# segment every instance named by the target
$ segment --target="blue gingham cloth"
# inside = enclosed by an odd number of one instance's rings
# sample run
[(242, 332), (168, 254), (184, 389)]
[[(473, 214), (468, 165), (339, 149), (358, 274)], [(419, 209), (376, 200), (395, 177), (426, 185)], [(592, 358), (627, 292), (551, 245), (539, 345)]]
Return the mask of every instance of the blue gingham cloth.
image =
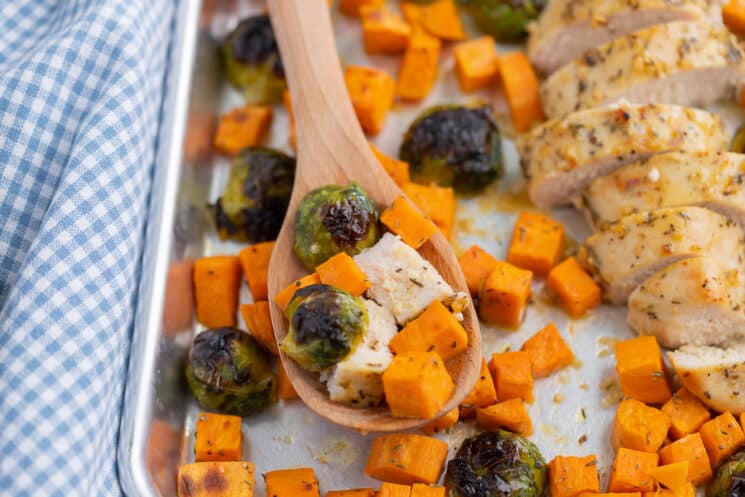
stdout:
[(154, 160), (175, 0), (0, 0), (0, 496), (121, 496), (115, 463), (120, 411)]

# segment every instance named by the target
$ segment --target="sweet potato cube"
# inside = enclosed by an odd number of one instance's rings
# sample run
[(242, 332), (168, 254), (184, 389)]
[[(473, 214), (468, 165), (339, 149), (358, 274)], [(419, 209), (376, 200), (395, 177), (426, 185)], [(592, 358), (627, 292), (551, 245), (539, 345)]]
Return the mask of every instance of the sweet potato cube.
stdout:
[(404, 55), (398, 78), (396, 92), (399, 97), (406, 100), (420, 100), (426, 97), (434, 85), (437, 75), (441, 44), (439, 40), (420, 31), (415, 30)]
[(388, 174), (399, 187), (401, 187), (410, 182), (409, 164), (407, 162), (398, 160), (390, 157), (382, 153), (378, 148), (371, 144), (372, 151)]
[(195, 436), (195, 462), (210, 461), (241, 461), (242, 450), (241, 418), (237, 416), (200, 412), (197, 417)]
[(213, 256), (197, 259), (194, 264), (193, 272), (197, 319), (207, 328), (228, 327), (235, 326), (241, 277), (241, 269), (238, 257), (232, 256)]
[(648, 404), (662, 404), (668, 401), (672, 395), (665, 372), (660, 348), (655, 337), (651, 336), (643, 336), (617, 343), (615, 348), (616, 360), (616, 369), (624, 397), (635, 399)]
[(272, 118), (272, 108), (266, 106), (248, 105), (233, 109), (221, 118), (213, 143), (216, 150), (225, 155), (234, 156), (243, 149), (247, 147), (259, 145), (268, 131)]
[(690, 484), (688, 477), (688, 461), (680, 461), (680, 462), (659, 466), (650, 470), (649, 474), (654, 478), (657, 483), (675, 492), (684, 492)]
[(539, 82), (530, 62), (525, 53), (521, 52), (512, 52), (499, 57), (499, 69), (503, 90), (506, 96), (510, 110), (513, 126), (517, 132), (521, 133), (529, 130), (534, 123), (543, 121), (545, 117), (539, 93)]
[(438, 229), (431, 221), (426, 218), (419, 212), (403, 197), (399, 197), (394, 202), (392, 206), (385, 210), (380, 216), (381, 222), (393, 233), (400, 236), (404, 242), (416, 249), (422, 246)]
[(506, 262), (498, 261), (495, 268), (483, 282), (479, 295), (479, 306), (478, 313), (480, 318), (487, 323), (517, 328), (523, 320), (527, 307), (527, 302), (531, 292), (532, 272), (518, 268)]
[(411, 487), (408, 485), (403, 485), (395, 483), (383, 482), (378, 492), (376, 497), (410, 497)]
[(423, 213), (427, 217), (442, 231), (446, 238), (450, 239), (455, 218), (456, 204), (456, 200), (454, 190), (449, 187), (443, 187), (435, 185), (422, 185), (414, 183), (408, 183), (402, 187), (403, 191), (410, 199)]
[(443, 40), (452, 41), (463, 40), (466, 36), (464, 28), (456, 6), (453, 0), (435, 0), (423, 6), (424, 14), (421, 20), (421, 24), (429, 34)]
[(446, 430), (458, 422), (459, 416), (459, 412), (458, 408), (454, 408), (445, 415), (422, 427), (423, 432), (429, 435), (434, 435)]
[(467, 283), (468, 289), (472, 296), (478, 295), (484, 281), (494, 270), (498, 264), (497, 259), (477, 245), (473, 245), (464, 253), (460, 256), (459, 261), (462, 270)]
[[(689, 482), (687, 482), (685, 487), (679, 491), (674, 491), (670, 489), (662, 488), (652, 492), (644, 492), (641, 497), (696, 497), (696, 488)], [(621, 494), (622, 496), (627, 494)]]
[(198, 462), (179, 465), (177, 478), (178, 484), (178, 497), (253, 497), (254, 483), (254, 467), (252, 463), (248, 462), (220, 461), (210, 461), (208, 462)]
[(415, 483), (411, 488), (411, 492), (410, 497), (446, 497), (446, 488), (444, 487), (421, 484), (422, 483)]
[[(578, 497), (643, 497), (641, 492), (611, 492), (605, 493), (587, 492), (583, 492), (578, 495)], [(654, 496), (655, 492), (651, 492), (652, 495), (649, 497), (660, 497), (655, 495)], [(645, 493), (644, 497), (646, 497)]]
[(521, 212), (514, 227), (512, 237), (507, 256), (507, 261), (518, 267), (530, 270), (536, 274), (546, 276), (559, 261), (563, 249), (564, 235), (564, 228), (562, 224), (543, 214), (530, 212)]
[(497, 398), (501, 401), (517, 398), (520, 398), (529, 403), (532, 403), (534, 399), (533, 392), (533, 379), (531, 369), (530, 355), (526, 352), (522, 351), (514, 352), (494, 353), (488, 367), (494, 379), (497, 393)]
[(601, 289), (597, 284), (582, 268), (574, 257), (569, 257), (550, 271), (547, 278), (547, 285), (557, 296), (563, 308), (573, 318), (579, 318), (589, 310), (599, 305), (601, 300)]
[(376, 135), (381, 131), (393, 103), (395, 88), (395, 80), (383, 70), (368, 67), (354, 66), (348, 66), (345, 71), (345, 82), (356, 114), (362, 128), (367, 134)]
[(292, 400), (298, 398), (298, 395), (288, 376), (285, 368), (281, 360), (278, 363), (278, 397), (283, 400)]
[(659, 459), (658, 454), (633, 450), (621, 447), (618, 451), (612, 465), (609, 483), (609, 490), (613, 492), (622, 492), (651, 491), (655, 489), (655, 481), (649, 473), (653, 468), (657, 467)]
[(440, 356), (434, 352), (411, 352), (396, 355), (382, 375), (385, 397), (393, 416), (428, 419), (434, 418), (443, 407), (449, 398), (454, 388), (453, 382)]
[(321, 283), (339, 288), (348, 292), (356, 296), (360, 296), (369, 288), (371, 284), (364, 273), (349, 255), (344, 252), (340, 252), (316, 267)]
[(339, 0), (339, 7), (340, 11), (347, 15), (355, 17), (359, 17), (363, 8), (368, 7), (379, 7), (385, 5), (385, 0)]
[(522, 399), (514, 398), (486, 407), (476, 409), (476, 417), (478, 424), (488, 430), (493, 431), (504, 429), (526, 436), (533, 434), (533, 426), (527, 410)]
[(275, 245), (275, 241), (268, 241), (255, 244), (242, 249), (239, 253), (239, 257), (244, 276), (251, 291), (254, 302), (267, 299), (268, 295), (267, 289), (268, 271), (269, 262)]
[(722, 17), (725, 24), (732, 32), (740, 36), (745, 35), (745, 0), (730, 0), (727, 4), (722, 7)]
[(712, 468), (701, 436), (698, 432), (685, 436), (674, 442), (661, 448), (659, 452), (660, 460), (660, 464), (667, 465), (684, 461), (688, 461), (688, 478), (694, 485), (698, 486), (708, 481), (712, 476)]
[(710, 419), (711, 415), (708, 409), (693, 395), (686, 388), (680, 388), (665, 404), (661, 410), (671, 418), (671, 423), (670, 434), (673, 439), (678, 439), (691, 433), (697, 432), (704, 423)]
[(423, 29), (423, 19), (426, 14), (425, 7), (422, 3), (417, 3), (417, 0), (400, 0), (399, 7), (406, 22), (414, 28), (418, 28)]
[(467, 41), (459, 44), (454, 48), (455, 64), (455, 70), (461, 90), (465, 93), (469, 93), (491, 85), (497, 81), (499, 73), (499, 64), (495, 41), (491, 36), (483, 36), (483, 37)]
[(566, 456), (556, 456), (548, 465), (548, 477), (551, 497), (574, 497), (584, 492), (599, 492), (599, 481), (597, 469), (597, 459), (595, 455), (589, 455), (584, 457)]
[(325, 497), (375, 497), (376, 493), (374, 489), (370, 488), (359, 488), (361, 489), (334, 490), (326, 492)]
[(379, 480), (407, 485), (415, 483), (434, 483), (439, 479), (448, 451), (448, 443), (434, 438), (415, 434), (395, 433), (376, 437), (373, 441), (365, 471), (371, 477)]
[(193, 260), (186, 259), (181, 261), (172, 263), (169, 267), (167, 275), (167, 280), (164, 298), (162, 322), (163, 329), (165, 336), (172, 336), (183, 330), (192, 329), (194, 313)]
[(640, 451), (657, 453), (667, 436), (671, 421), (668, 415), (657, 409), (648, 406), (634, 399), (626, 399), (619, 404), (611, 431), (611, 438), (614, 449), (624, 447)]
[(736, 418), (729, 412), (725, 412), (719, 416), (704, 423), (700, 430), (700, 434), (711, 464), (713, 468), (717, 468), (719, 465), (745, 445), (745, 435)]
[(270, 471), (264, 474), (264, 478), (266, 487), (266, 495), (273, 497), (320, 497), (318, 482), (312, 468), (294, 468), (280, 470)]
[(321, 282), (318, 273), (313, 273), (294, 281), (281, 291), (274, 297), (274, 301), (283, 311), (286, 309), (295, 293), (299, 289), (315, 284), (320, 284)]
[(469, 394), (464, 399), (460, 407), (460, 415), (461, 419), (473, 417), (475, 413), (475, 409), (489, 406), (497, 403), (497, 396), (493, 378), (489, 370), (485, 359), (482, 358), (482, 364), (480, 373), (475, 385)]
[(389, 344), (391, 351), (395, 354), (410, 352), (436, 352), (444, 361), (466, 350), (468, 343), (468, 337), (462, 325), (448, 309), (439, 301), (434, 301), (418, 317), (406, 324), (402, 331), (393, 337)]
[(383, 53), (401, 53), (406, 50), (412, 33), (412, 28), (399, 14), (390, 10), (385, 5), (380, 6), (366, 6), (361, 9), (363, 39), (365, 50), (368, 54)]
[(550, 323), (535, 334), (524, 343), (521, 349), (529, 354), (532, 367), (532, 373), (535, 378), (543, 378), (559, 370), (572, 364), (575, 358), (573, 353), (560, 334), (554, 323)]
[(274, 335), (269, 306), (268, 301), (260, 301), (252, 304), (242, 304), (240, 307), (240, 312), (247, 328), (251, 335), (263, 346), (274, 354), (278, 355), (278, 349)]

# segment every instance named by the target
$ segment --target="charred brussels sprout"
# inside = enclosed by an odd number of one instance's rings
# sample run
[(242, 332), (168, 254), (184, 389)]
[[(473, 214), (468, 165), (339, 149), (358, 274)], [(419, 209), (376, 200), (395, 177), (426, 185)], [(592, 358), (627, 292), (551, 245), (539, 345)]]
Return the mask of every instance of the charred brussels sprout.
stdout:
[(325, 186), (309, 192), (301, 201), (297, 210), (294, 229), (295, 233), (294, 251), (306, 267), (311, 270), (335, 254), (342, 252), (353, 255), (375, 244), (379, 236), (378, 215), (377, 207), (357, 183), (353, 183), (347, 186)]
[(256, 242), (272, 240), (276, 238), (287, 210), (295, 174), (295, 159), (278, 151), (262, 148), (246, 148), (234, 160), (228, 182), (223, 193), (214, 206), (217, 227), (220, 238), (248, 242)]
[(241, 21), (224, 42), (222, 48), (226, 71), (228, 78), (234, 86), (243, 91), (248, 103), (273, 103), (281, 100), (282, 93), (286, 86), (283, 67), (270, 20), (268, 15), (262, 15), (247, 18)]
[(224, 413), (244, 416), (257, 412), (276, 400), (276, 381), (272, 370), (269, 353), (263, 350), (248, 333), (232, 328), (216, 328), (201, 332), (194, 339), (187, 358), (186, 377), (192, 393), (201, 407)]
[(480, 189), (496, 179), (502, 173), (502, 159), (500, 134), (491, 112), (487, 107), (473, 108), (458, 106), (438, 106), (425, 112), (413, 122), (405, 135), (399, 152), (402, 160), (409, 162), (413, 181), (424, 184), (435, 183), (441, 186), (451, 186), (460, 191), (471, 191)]
[(741, 497), (745, 495), (745, 450), (741, 450), (735, 454), (723, 464), (719, 468), (714, 479), (709, 485), (706, 493), (707, 497)]
[(512, 433), (504, 431), (482, 433), (466, 440), (458, 451), (454, 459), (448, 462), (445, 482), (449, 497), (543, 497), (546, 493), (546, 465), (537, 447), (530, 441)]
[(332, 366), (340, 361), (353, 351), (362, 338), (368, 326), (368, 315), (363, 300), (337, 288), (320, 284), (307, 286), (297, 291), (285, 312), (290, 324), (288, 333), (281, 343), (282, 350), (306, 370), (317, 372)]
[(547, 0), (457, 0), (472, 17), (480, 30), (487, 34), (494, 36), (500, 42), (518, 42), (523, 40), (528, 33), (528, 23), (537, 18), (547, 3)]

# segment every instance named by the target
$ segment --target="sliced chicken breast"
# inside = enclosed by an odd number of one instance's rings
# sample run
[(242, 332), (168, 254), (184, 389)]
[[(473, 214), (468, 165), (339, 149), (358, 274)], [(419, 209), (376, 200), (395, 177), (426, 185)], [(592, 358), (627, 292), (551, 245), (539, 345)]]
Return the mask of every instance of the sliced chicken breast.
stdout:
[(640, 335), (654, 335), (665, 348), (676, 348), (686, 345), (725, 345), (734, 341), (745, 341), (745, 276), (742, 269), (728, 267), (717, 260), (715, 253), (713, 257), (696, 257), (677, 262), (654, 274), (631, 293), (628, 302), (628, 324)]
[(552, 0), (545, 8), (537, 22), (532, 27), (527, 49), (531, 61), (538, 71), (549, 74), (579, 57), (587, 50), (612, 41), (617, 38), (648, 27), (675, 21), (693, 21), (705, 19), (708, 13), (707, 1), (694, 0)]
[(604, 298), (615, 304), (625, 303), (633, 290), (653, 274), (678, 261), (695, 256), (714, 255), (727, 267), (741, 267), (745, 248), (745, 237), (741, 228), (732, 220), (710, 210), (698, 207), (676, 207), (630, 215), (587, 238), (581, 247), (579, 253), (580, 261), (595, 277), (604, 290)]
[(536, 205), (543, 208), (551, 208), (570, 203), (577, 196), (596, 178), (607, 174), (624, 165), (648, 158), (653, 155), (679, 149), (690, 151), (725, 150), (728, 146), (730, 137), (720, 116), (705, 111), (672, 105), (619, 103), (577, 112), (563, 118), (546, 122), (517, 140), (523, 173), (529, 180), (529, 196)]
[(641, 30), (585, 52), (583, 56), (554, 73), (541, 85), (540, 92), (545, 114), (552, 119), (584, 108), (588, 108), (622, 99), (641, 103), (650, 102), (700, 106), (722, 99), (733, 98), (744, 79), (743, 61), (744, 55), (735, 36), (725, 28), (708, 22), (674, 22)]

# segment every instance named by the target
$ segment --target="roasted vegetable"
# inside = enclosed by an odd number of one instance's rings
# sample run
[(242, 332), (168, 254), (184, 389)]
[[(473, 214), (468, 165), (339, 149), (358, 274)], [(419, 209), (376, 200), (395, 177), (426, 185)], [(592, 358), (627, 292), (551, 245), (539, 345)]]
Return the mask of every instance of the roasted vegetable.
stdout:
[(233, 161), (230, 177), (223, 193), (214, 206), (217, 228), (221, 238), (247, 242), (261, 242), (275, 239), (278, 233), (287, 209), (295, 175), (295, 159), (277, 150), (256, 147), (244, 149)]
[(312, 270), (335, 254), (342, 252), (353, 255), (375, 244), (379, 236), (377, 207), (356, 182), (346, 186), (329, 185), (311, 191), (301, 201), (296, 212), (294, 251), (306, 267)]
[(526, 37), (528, 24), (538, 16), (547, 3), (547, 0), (457, 0), (471, 16), (477, 25), (484, 33), (489, 34), (499, 41), (504, 42), (517, 42)]
[(730, 151), (737, 153), (745, 153), (745, 125), (738, 127), (733, 137), (730, 147)]
[(453, 105), (435, 107), (426, 111), (413, 122), (406, 134), (399, 153), (402, 160), (409, 162), (412, 180), (418, 183), (426, 184), (435, 183), (441, 186), (451, 186), (460, 191), (471, 191), (481, 189), (497, 178), (502, 173), (502, 158), (500, 134), (491, 111), (488, 107), (471, 108)]
[(545, 462), (537, 447), (529, 440), (506, 431), (481, 433), (464, 441), (453, 460), (449, 460), (445, 480), (449, 497), (541, 497), (545, 495), (547, 475)]
[(317, 372), (332, 366), (346, 357), (360, 342), (368, 326), (367, 310), (362, 299), (337, 288), (321, 284), (316, 284), (297, 290), (285, 313), (290, 323), (288, 333), (280, 345), (282, 350), (306, 370)]
[(286, 84), (282, 62), (268, 14), (244, 18), (228, 36), (222, 46), (223, 55), (227, 76), (231, 83), (244, 93), (247, 103), (271, 103), (280, 102)]
[(193, 395), (201, 407), (223, 413), (244, 416), (257, 412), (276, 400), (276, 379), (272, 371), (269, 352), (264, 350), (249, 334), (238, 329), (225, 327), (206, 330), (198, 334), (194, 339), (188, 356), (186, 368), (186, 377)]
[(718, 470), (715, 477), (709, 485), (706, 493), (707, 497), (737, 497), (745, 495), (745, 450), (741, 450), (729, 458)]

